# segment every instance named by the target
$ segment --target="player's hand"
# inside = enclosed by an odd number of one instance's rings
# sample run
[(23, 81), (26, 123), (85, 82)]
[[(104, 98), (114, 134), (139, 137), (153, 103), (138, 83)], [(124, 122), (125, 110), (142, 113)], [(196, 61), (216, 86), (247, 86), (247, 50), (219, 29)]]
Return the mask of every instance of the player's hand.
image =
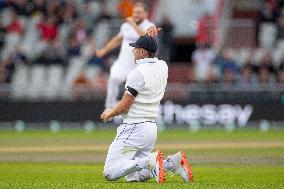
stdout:
[(133, 26), (136, 26), (136, 22), (134, 21), (133, 17), (128, 17), (127, 16), (126, 21)]
[(104, 111), (101, 115), (100, 117), (105, 124), (106, 122), (111, 120), (111, 118), (112, 118), (110, 114), (111, 110), (109, 109), (108, 109), (104, 110)]
[(147, 31), (147, 35), (154, 37), (158, 35), (158, 34), (162, 29), (163, 28), (158, 28), (155, 26), (151, 26), (147, 29), (146, 33)]
[(100, 49), (95, 52), (97, 57), (99, 58), (103, 58), (101, 57), (105, 56), (106, 52), (104, 49)]

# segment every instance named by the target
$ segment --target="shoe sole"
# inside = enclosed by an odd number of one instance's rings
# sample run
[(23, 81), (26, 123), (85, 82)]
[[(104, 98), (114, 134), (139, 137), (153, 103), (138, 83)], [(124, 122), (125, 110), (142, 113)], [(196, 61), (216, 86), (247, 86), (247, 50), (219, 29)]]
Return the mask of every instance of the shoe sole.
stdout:
[(189, 164), (186, 158), (186, 154), (183, 152), (181, 152), (182, 158), (181, 157), (181, 162), (180, 162), (183, 167), (185, 167), (186, 170), (188, 174), (188, 179), (191, 183), (193, 181), (193, 177), (191, 169)]
[(163, 161), (164, 157), (162, 152), (159, 150), (158, 149), (158, 153), (156, 158), (156, 162), (158, 162), (159, 168), (159, 176), (158, 174), (159, 179), (159, 183), (164, 183), (165, 181), (165, 176), (166, 176), (163, 165)]

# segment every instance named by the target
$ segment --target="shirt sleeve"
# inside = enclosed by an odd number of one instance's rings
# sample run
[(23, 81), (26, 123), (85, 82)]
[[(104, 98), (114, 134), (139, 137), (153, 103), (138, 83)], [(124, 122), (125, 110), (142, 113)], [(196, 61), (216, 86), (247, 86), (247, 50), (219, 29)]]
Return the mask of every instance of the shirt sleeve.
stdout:
[(139, 92), (141, 92), (145, 84), (144, 78), (143, 77), (140, 72), (136, 70), (132, 70), (129, 74), (127, 78), (125, 87), (128, 92), (132, 95), (136, 97), (137, 96)]

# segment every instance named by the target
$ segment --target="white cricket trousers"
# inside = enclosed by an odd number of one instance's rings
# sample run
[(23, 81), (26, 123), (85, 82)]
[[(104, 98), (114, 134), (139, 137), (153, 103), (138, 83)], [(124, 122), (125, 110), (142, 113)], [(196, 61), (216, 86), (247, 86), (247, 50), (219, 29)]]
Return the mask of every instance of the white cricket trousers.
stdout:
[(139, 162), (146, 162), (148, 156), (152, 151), (156, 142), (157, 136), (157, 127), (155, 122), (149, 121), (144, 122), (129, 124), (121, 124), (117, 129), (117, 133), (115, 138), (111, 145), (110, 145), (106, 159), (103, 173), (107, 180), (116, 180), (125, 176), (126, 181), (134, 181), (139, 182), (145, 181), (153, 177), (153, 176), (149, 170), (145, 168), (144, 169), (139, 166)]
[(110, 75), (107, 86), (107, 92), (105, 104), (105, 108), (110, 108), (116, 105), (120, 86), (125, 82), (127, 77), (129, 73), (135, 66), (135, 64), (133, 63), (129, 63), (129, 66), (126, 67), (126, 66), (122, 64), (118, 61), (115, 61), (110, 70)]

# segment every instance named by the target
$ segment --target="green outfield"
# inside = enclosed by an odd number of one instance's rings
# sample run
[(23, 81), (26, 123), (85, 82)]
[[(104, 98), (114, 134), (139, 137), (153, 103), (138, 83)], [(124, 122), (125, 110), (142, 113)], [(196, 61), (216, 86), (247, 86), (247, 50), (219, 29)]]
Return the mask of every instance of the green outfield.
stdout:
[(141, 188), (145, 189), (160, 188), (276, 188), (284, 188), (284, 129), (273, 130), (263, 133), (253, 129), (248, 129), (238, 130), (230, 133), (219, 130), (204, 130), (196, 133), (192, 133), (187, 130), (177, 130), (169, 129), (159, 134), (156, 149), (159, 148), (167, 155), (175, 152), (181, 149), (187, 152), (194, 176), (194, 182), (189, 184), (184, 184), (178, 176), (171, 177), (167, 174), (167, 183), (161, 185), (156, 183), (152, 180), (144, 183), (126, 183), (123, 179), (113, 182), (108, 182), (104, 180), (102, 173), (104, 159), (109, 145), (115, 135), (115, 131), (111, 129), (99, 129), (87, 134), (82, 130), (66, 130), (53, 133), (47, 130), (31, 130), (20, 133), (10, 130), (0, 130), (0, 188), (32, 188), (69, 188)]

